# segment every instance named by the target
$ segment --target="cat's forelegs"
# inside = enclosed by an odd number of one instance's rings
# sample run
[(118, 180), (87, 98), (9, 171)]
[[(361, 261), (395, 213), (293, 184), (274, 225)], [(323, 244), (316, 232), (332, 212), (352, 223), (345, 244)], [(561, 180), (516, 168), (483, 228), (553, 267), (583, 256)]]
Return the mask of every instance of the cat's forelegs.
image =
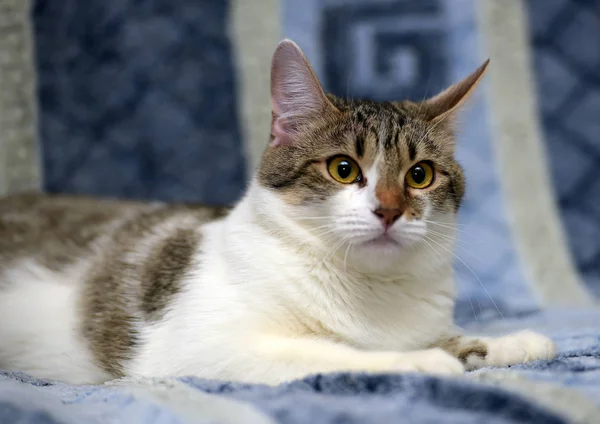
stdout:
[(537, 360), (548, 360), (555, 357), (556, 349), (552, 340), (545, 336), (531, 331), (526, 330), (494, 338), (490, 337), (474, 337), (456, 334), (440, 341), (437, 346), (459, 359), (465, 366), (469, 370), (490, 366), (501, 367), (519, 364)]
[(364, 351), (326, 340), (313, 338), (290, 338), (275, 336), (263, 336), (255, 339), (253, 344), (252, 353), (254, 364), (248, 364), (245, 374), (252, 380), (272, 384), (304, 377), (311, 374), (348, 371), (359, 372), (420, 372), (441, 375), (455, 375), (464, 373), (464, 367), (461, 362), (451, 355), (439, 348), (408, 352), (386, 352)]

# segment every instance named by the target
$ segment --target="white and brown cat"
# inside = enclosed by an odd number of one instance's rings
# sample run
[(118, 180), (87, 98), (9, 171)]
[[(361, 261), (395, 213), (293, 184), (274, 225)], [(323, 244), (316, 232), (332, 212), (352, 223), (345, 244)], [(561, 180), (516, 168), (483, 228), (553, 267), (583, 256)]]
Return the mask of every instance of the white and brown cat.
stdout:
[(422, 103), (345, 100), (325, 94), (302, 51), (288, 39), (279, 44), (272, 61), (272, 120), (270, 141), (260, 166), (244, 197), (231, 211), (190, 205), (150, 204), (34, 194), (17, 195), (0, 200), (0, 368), (24, 371), (32, 375), (75, 383), (96, 383), (122, 376), (189, 376), (274, 384), (312, 374), (342, 371), (375, 372), (420, 372), (453, 375), (479, 366), (503, 366), (554, 357), (554, 344), (544, 336), (527, 331), (498, 338), (479, 339), (463, 336), (453, 324), (454, 290), (451, 249), (456, 215), (464, 192), (463, 172), (454, 157), (455, 145), (452, 126), (455, 113), (483, 76), (487, 63), (460, 82)]

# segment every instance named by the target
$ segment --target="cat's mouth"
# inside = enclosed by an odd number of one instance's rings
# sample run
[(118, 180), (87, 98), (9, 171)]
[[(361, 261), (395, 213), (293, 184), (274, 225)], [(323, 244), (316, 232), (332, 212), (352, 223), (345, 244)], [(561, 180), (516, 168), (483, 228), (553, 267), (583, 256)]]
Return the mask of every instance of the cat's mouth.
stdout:
[(378, 236), (366, 242), (364, 245), (379, 248), (401, 247), (401, 245), (398, 241), (393, 239), (386, 231)]

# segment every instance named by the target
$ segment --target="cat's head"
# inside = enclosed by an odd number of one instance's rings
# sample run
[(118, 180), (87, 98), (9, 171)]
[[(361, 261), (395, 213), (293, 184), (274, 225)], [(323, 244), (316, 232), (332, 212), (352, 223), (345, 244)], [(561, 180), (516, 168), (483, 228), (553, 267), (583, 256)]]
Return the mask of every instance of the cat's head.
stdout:
[(455, 142), (452, 128), (456, 112), (475, 87), (486, 70), (487, 62), (469, 76), (436, 96), (418, 103), (408, 101), (380, 103), (360, 100), (344, 100), (325, 94), (307, 59), (295, 43), (286, 39), (279, 44), (272, 61), (271, 88), (272, 110), (271, 138), (258, 171), (257, 183), (277, 199), (277, 205), (271, 205), (297, 225), (332, 247), (344, 250), (349, 246), (368, 256), (390, 256), (420, 242), (448, 237), (464, 192), (464, 175), (455, 158)]

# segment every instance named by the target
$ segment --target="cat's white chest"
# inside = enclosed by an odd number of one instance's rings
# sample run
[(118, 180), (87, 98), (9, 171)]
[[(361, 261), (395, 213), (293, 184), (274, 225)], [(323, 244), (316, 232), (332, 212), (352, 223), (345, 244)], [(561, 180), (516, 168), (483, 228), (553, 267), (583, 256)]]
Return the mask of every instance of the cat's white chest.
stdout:
[(453, 298), (451, 281), (427, 281), (389, 278), (370, 279), (350, 273), (337, 273), (329, 267), (321, 269), (315, 266), (308, 275), (313, 281), (307, 281), (302, 286), (314, 288), (313, 299), (306, 313), (317, 319), (334, 335), (339, 336), (349, 344), (368, 350), (385, 350), (404, 351), (424, 348), (439, 339), (452, 325)]
[[(267, 246), (260, 253), (244, 251), (237, 254), (233, 272), (228, 274), (237, 280), (233, 285), (246, 292), (242, 297), (260, 309), (261, 316), (269, 316), (267, 326), (272, 326), (294, 336), (311, 332), (317, 337), (331, 339), (368, 350), (386, 350), (403, 351), (423, 348), (435, 342), (452, 324), (453, 294), (451, 274), (444, 279), (430, 275), (411, 276), (407, 273), (375, 277), (368, 277), (341, 263), (323, 260), (316, 255), (303, 255), (285, 246)], [(251, 281), (236, 279), (248, 274), (254, 277)]]

